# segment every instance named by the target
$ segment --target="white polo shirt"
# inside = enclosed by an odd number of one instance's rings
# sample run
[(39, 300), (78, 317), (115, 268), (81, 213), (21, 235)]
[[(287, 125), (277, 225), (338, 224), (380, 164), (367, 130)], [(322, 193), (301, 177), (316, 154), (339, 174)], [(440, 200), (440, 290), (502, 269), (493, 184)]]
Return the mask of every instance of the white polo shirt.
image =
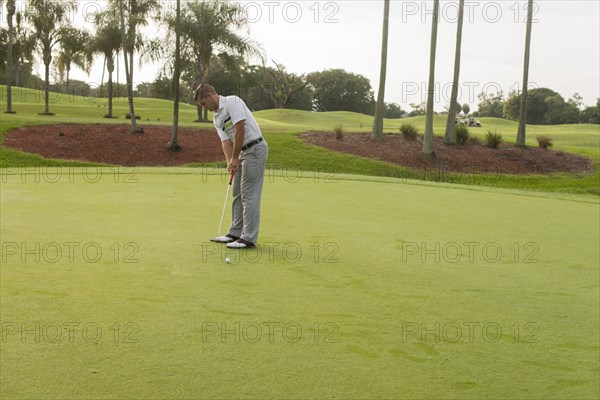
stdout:
[(234, 125), (240, 121), (245, 120), (245, 133), (243, 146), (253, 141), (262, 137), (262, 133), (255, 119), (243, 100), (236, 96), (219, 96), (219, 109), (213, 113), (213, 122), (221, 141), (231, 140), (234, 143)]

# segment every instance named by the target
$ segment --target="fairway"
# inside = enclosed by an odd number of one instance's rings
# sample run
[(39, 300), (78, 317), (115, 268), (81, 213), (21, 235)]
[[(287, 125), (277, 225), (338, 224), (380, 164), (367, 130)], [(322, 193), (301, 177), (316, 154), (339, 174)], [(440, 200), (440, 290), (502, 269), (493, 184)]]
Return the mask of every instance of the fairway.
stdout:
[(599, 372), (599, 198), (573, 194), (556, 194), (310, 172), (268, 171), (264, 188), (259, 248), (241, 253), (207, 241), (216, 234), (227, 184), (224, 172), (213, 168), (32, 168), (3, 169), (1, 199), (2, 268), (0, 273), (2, 338), (0, 398), (122, 399), (257, 398), (321, 399), (325, 398), (470, 399), (495, 398), (534, 399), (597, 399)]

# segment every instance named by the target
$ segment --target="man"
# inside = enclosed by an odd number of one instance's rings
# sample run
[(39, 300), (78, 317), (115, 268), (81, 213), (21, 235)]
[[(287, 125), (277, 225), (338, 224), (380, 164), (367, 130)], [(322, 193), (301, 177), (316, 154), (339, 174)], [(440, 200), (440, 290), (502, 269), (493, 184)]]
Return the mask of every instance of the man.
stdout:
[(195, 92), (195, 101), (201, 106), (214, 113), (213, 122), (222, 143), (222, 147), (229, 172), (234, 175), (233, 188), (232, 223), (228, 233), (224, 236), (210, 239), (215, 242), (226, 243), (228, 248), (237, 249), (253, 248), (257, 242), (260, 222), (260, 206), (264, 175), (268, 154), (268, 146), (255, 119), (243, 100), (236, 96), (220, 96), (211, 85), (201, 84)]

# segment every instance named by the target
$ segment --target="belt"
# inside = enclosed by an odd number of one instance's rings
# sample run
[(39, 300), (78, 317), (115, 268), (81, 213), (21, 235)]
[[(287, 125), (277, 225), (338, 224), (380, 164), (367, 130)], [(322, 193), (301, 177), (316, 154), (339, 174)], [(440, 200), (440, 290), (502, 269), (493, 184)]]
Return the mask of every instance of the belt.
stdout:
[(250, 142), (244, 146), (243, 146), (241, 150), (243, 151), (247, 150), (256, 144), (257, 144), (263, 141), (263, 139), (262, 137), (260, 138)]

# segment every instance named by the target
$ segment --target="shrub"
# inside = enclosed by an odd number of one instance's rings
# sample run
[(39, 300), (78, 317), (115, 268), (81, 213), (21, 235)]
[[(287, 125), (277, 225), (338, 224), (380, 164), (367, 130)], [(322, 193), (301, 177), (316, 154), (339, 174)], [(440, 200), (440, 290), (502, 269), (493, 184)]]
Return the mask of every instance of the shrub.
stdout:
[(400, 125), (400, 131), (405, 140), (414, 140), (417, 138), (418, 132), (417, 128), (412, 124), (407, 123)]
[(553, 146), (552, 138), (548, 136), (544, 135), (541, 135), (536, 137), (537, 140), (540, 148), (542, 148), (546, 149), (549, 147)]
[(463, 124), (459, 124), (455, 126), (455, 142), (460, 145), (462, 145), (466, 144), (469, 138), (469, 132), (467, 126)]
[(343, 140), (344, 132), (343, 127), (341, 124), (334, 126), (335, 139), (339, 141), (341, 141)]
[(498, 147), (501, 142), (502, 138), (502, 135), (497, 132), (497, 130), (492, 131), (488, 130), (486, 136), (485, 134), (485, 138), (486, 146), (495, 149)]

